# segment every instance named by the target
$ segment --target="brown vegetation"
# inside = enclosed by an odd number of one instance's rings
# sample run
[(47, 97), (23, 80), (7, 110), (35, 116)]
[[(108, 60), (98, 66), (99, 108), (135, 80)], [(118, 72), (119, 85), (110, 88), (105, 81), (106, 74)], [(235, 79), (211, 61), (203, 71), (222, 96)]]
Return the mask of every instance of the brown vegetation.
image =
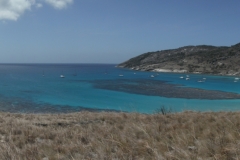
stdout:
[(206, 113), (194, 112), (187, 112), (172, 114), (157, 114), (149, 115), (134, 113), (112, 113), (102, 112), (98, 113), (84, 112), (79, 113), (63, 114), (24, 114), (0, 113), (0, 160), (19, 159), (42, 159), (46, 160), (59, 159), (134, 159), (172, 159), (239, 159), (240, 155), (240, 112), (210, 112)]

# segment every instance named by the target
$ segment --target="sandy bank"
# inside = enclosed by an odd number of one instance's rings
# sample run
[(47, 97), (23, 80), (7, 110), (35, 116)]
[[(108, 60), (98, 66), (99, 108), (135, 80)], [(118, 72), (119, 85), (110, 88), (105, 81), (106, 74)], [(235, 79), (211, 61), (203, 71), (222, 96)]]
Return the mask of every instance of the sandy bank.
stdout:
[(157, 72), (168, 72), (181, 73), (187, 73), (187, 70), (181, 70), (175, 69), (169, 70), (171, 69), (165, 69), (157, 68), (152, 71)]

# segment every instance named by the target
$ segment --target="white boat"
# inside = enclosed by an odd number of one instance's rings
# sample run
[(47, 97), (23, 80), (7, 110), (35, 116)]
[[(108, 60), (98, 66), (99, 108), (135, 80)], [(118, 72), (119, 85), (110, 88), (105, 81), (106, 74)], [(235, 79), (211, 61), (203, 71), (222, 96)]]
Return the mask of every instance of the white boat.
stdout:
[(182, 76), (179, 78), (183, 79), (185, 77)]
[(236, 77), (235, 80), (239, 80), (240, 79)]
[(118, 76), (123, 77), (123, 75), (121, 74)]
[(189, 80), (191, 78), (186, 78), (186, 80)]
[(152, 78), (154, 78), (154, 75), (149, 76)]
[(239, 81), (235, 80), (234, 83), (235, 81), (235, 83)]
[(65, 76), (64, 75), (60, 75), (60, 78), (65, 78)]

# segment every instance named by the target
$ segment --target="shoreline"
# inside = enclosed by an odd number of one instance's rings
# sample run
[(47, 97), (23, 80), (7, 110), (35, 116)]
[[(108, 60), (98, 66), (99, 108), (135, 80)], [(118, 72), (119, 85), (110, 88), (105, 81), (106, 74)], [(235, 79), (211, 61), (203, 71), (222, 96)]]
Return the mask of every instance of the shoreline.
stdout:
[(129, 68), (121, 66), (115, 66), (118, 68), (122, 68), (130, 70), (140, 71), (145, 72), (151, 72), (166, 73), (177, 73), (181, 74), (179, 73), (192, 74), (206, 75), (221, 76), (235, 76), (240, 77), (239, 72), (237, 72), (229, 74), (221, 74), (223, 73), (219, 74), (208, 73), (196, 72), (188, 72), (187, 70), (171, 69), (157, 68), (149, 70), (150, 69), (140, 69), (139, 67), (135, 67)]

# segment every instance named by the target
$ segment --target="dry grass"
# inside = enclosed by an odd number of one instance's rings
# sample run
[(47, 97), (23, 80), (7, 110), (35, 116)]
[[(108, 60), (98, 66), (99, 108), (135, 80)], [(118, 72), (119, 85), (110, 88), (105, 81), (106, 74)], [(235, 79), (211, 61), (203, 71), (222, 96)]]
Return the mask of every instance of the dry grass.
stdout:
[(27, 159), (31, 160), (38, 159), (50, 160), (61, 159), (61, 160), (68, 159), (122, 159), (134, 159), (138, 160), (145, 159), (174, 159), (195, 159), (199, 160), (204, 159), (240, 159), (240, 112), (234, 112), (201, 113), (191, 112), (187, 112), (163, 115), (159, 114), (149, 115), (133, 113), (109, 113), (103, 112), (99, 113), (81, 112), (82, 113), (60, 114), (22, 114), (0, 113), (0, 160), (21, 159)]

